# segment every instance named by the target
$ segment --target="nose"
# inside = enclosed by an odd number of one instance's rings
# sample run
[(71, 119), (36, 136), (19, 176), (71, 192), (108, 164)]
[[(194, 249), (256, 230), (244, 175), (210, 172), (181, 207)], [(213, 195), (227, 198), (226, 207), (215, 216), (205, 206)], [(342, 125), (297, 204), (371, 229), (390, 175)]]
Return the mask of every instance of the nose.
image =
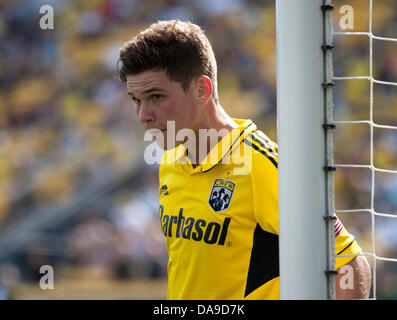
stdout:
[(152, 112), (151, 112), (150, 108), (146, 103), (142, 102), (138, 110), (138, 116), (140, 121), (144, 123), (151, 122), (149, 121), (154, 121), (154, 117)]

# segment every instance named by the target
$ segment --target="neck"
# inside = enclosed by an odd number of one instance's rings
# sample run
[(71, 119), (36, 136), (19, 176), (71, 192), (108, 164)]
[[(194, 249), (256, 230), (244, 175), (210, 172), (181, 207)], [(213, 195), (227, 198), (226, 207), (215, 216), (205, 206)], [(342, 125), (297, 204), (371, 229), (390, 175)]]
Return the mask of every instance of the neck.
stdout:
[(191, 145), (185, 145), (188, 150), (188, 156), (192, 164), (193, 168), (197, 167), (205, 158), (213, 147), (224, 137), (238, 126), (237, 125), (218, 103), (217, 105), (209, 105), (203, 114), (201, 121), (195, 133), (196, 135), (196, 141)]

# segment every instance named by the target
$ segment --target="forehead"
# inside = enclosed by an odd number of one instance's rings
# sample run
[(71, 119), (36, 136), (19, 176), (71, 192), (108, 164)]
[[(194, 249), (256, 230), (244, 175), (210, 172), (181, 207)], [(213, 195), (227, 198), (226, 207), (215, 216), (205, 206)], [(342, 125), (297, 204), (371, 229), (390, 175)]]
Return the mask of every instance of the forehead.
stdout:
[(164, 90), (173, 87), (177, 83), (169, 79), (164, 71), (154, 71), (150, 70), (152, 71), (147, 71), (137, 74), (127, 76), (127, 90), (132, 93), (137, 94), (143, 93), (148, 90), (155, 88)]

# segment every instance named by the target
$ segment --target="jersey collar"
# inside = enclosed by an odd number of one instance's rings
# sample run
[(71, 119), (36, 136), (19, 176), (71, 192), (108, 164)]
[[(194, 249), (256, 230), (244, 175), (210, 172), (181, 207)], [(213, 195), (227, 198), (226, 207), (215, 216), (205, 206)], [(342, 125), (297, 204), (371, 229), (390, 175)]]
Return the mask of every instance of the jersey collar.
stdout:
[(243, 140), (248, 135), (257, 129), (256, 125), (250, 120), (233, 118), (232, 120), (238, 124), (238, 126), (230, 132), (218, 142), (218, 144), (213, 147), (199, 166), (196, 167), (193, 171), (193, 173), (198, 172), (205, 172), (210, 170), (217, 165), (222, 162), (222, 160), (229, 156), (232, 150), (238, 146)]

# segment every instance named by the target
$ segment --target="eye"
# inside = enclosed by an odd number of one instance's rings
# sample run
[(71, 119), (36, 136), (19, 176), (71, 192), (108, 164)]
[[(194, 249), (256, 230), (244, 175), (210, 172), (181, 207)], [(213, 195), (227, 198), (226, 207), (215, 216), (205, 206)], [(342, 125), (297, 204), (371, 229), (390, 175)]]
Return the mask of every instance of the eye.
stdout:
[(152, 97), (153, 100), (156, 101), (162, 98), (162, 95), (158, 94), (153, 94)]
[(134, 97), (132, 97), (132, 99), (138, 106), (141, 102), (142, 101)]

